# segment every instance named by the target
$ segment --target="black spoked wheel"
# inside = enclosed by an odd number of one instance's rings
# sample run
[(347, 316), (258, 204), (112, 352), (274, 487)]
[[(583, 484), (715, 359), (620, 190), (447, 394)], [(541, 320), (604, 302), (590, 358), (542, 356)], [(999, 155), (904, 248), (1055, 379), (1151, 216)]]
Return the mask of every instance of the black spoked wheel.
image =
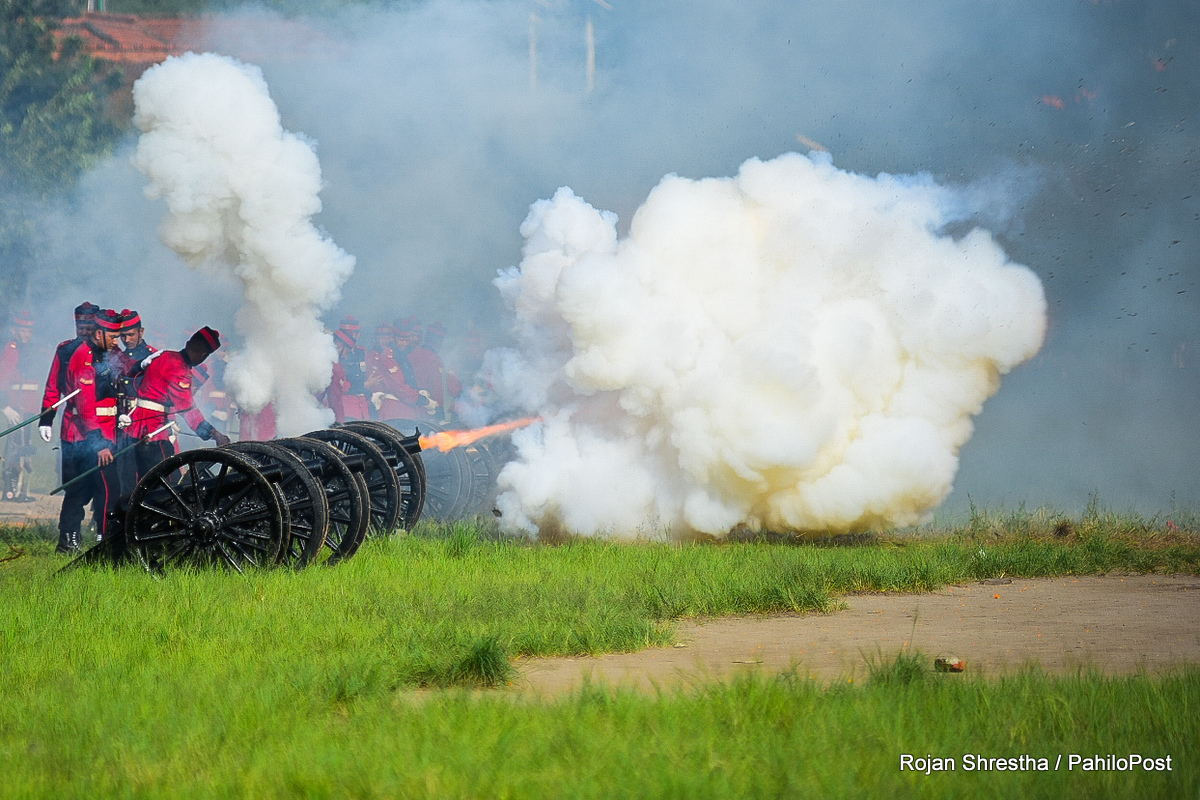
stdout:
[(481, 442), (462, 448), (467, 465), (467, 480), (469, 487), (462, 513), (467, 516), (490, 512), (496, 495), (496, 480), (498, 473), (497, 463), (492, 454), (490, 448)]
[(364, 491), (357, 476), (343, 461), (338, 450), (323, 442), (307, 438), (275, 439), (273, 443), (294, 453), (303, 461), (305, 466), (323, 485), (328, 506), (328, 522), (324, 545), (328, 555), (325, 563), (331, 565), (350, 557), (358, 550), (365, 536), (369, 520), (368, 506), (364, 498)]
[[(421, 454), (428, 483), (423, 515), (441, 521), (452, 521), (483, 510), (494, 489), (496, 471), (495, 464), (482, 444), (477, 443), (445, 450), (425, 449)], [(400, 430), (403, 436), (419, 430), (423, 435), (441, 433), (442, 429), (430, 423), (395, 420), (387, 424)]]
[(259, 442), (248, 441), (229, 444), (227, 448), (247, 456), (261, 467), (272, 467), (281, 471), (276, 484), (282, 495), (290, 525), (289, 545), (281, 551), (279, 562), (300, 569), (319, 557), (324, 544), (329, 522), (329, 506), (323, 483), (309, 471), (299, 456), (274, 442)]
[(348, 421), (339, 427), (360, 434), (378, 446), (390, 463), (395, 459), (393, 467), (400, 490), (401, 505), (399, 524), (406, 530), (411, 530), (422, 514), (426, 492), (426, 481), (420, 453), (412, 456), (403, 445), (403, 436), (399, 431), (384, 423), (372, 421)]
[(368, 487), (371, 531), (367, 535), (391, 534), (397, 528), (401, 511), (401, 493), (396, 474), (384, 453), (369, 438), (345, 428), (319, 430), (306, 434), (304, 438), (310, 438), (325, 442), (349, 457), (360, 456), (363, 462), (362, 476)]
[(205, 448), (172, 455), (146, 473), (131, 494), (126, 521), (126, 544), (148, 571), (161, 572), (170, 568), (220, 566), (236, 572), (274, 565), (285, 544), (284, 510), (273, 485), (246, 456), (224, 449)]
[[(440, 521), (445, 521), (459, 518), (466, 503), (466, 493), (468, 489), (465, 460), (454, 449), (447, 451), (432, 449), (422, 451), (421, 455), (428, 484), (425, 499), (424, 516)], [(423, 435), (441, 432), (441, 428), (431, 423), (394, 420), (387, 423), (409, 436), (418, 432)]]

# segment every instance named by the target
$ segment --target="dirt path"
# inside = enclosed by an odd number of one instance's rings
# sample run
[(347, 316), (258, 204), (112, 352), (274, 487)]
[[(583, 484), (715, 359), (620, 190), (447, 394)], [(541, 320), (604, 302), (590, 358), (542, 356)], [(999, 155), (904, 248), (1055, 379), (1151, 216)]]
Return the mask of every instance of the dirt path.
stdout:
[(32, 502), (14, 502), (0, 499), (0, 524), (13, 525), (56, 524), (62, 500), (61, 495), (56, 496), (40, 495), (30, 495)]
[(910, 646), (930, 657), (955, 656), (965, 660), (967, 672), (993, 674), (1035, 661), (1048, 671), (1062, 672), (1086, 664), (1110, 673), (1129, 673), (1143, 667), (1152, 671), (1200, 661), (1200, 576), (1144, 576), (1088, 576), (1047, 579), (1015, 579), (1008, 583), (978, 583), (949, 587), (933, 594), (861, 595), (845, 597), (848, 609), (827, 614), (724, 618), (681, 623), (676, 647), (587, 658), (530, 659), (518, 661), (519, 687), (551, 695), (576, 689), (587, 677), (595, 683), (651, 688), (694, 684), (748, 670), (781, 671), (797, 665), (803, 673), (823, 682), (867, 675), (866, 659), (892, 656), (903, 647)]

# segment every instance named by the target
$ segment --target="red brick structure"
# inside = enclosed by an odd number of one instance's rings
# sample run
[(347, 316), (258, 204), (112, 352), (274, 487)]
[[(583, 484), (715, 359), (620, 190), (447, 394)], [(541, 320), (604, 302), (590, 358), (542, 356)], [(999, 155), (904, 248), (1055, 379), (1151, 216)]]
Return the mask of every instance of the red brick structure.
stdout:
[(57, 35), (61, 38), (76, 36), (84, 41), (84, 49), (95, 57), (122, 65), (126, 73), (136, 75), (171, 56), (189, 52), (217, 51), (248, 61), (261, 57), (286, 57), (307, 58), (327, 56), (339, 49), (336, 42), (306, 23), (276, 18), (202, 16), (198, 17), (146, 17), (125, 14), (87, 13), (82, 16), (62, 20)]

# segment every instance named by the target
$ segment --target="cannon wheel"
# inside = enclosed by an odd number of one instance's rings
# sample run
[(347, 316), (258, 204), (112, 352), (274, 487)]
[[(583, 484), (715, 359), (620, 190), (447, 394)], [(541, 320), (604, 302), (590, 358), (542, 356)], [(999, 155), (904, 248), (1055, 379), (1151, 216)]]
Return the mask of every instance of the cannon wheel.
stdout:
[(329, 508), (327, 530), (324, 543), (329, 555), (325, 563), (329, 566), (354, 555), (364, 539), (369, 520), (366, 490), (361, 478), (346, 465), (335, 448), (318, 440), (305, 438), (278, 439), (271, 442), (296, 454), (307, 465), (312, 462), (312, 471), (322, 483)]
[(247, 456), (224, 449), (204, 448), (172, 455), (147, 472), (131, 493), (126, 521), (126, 544), (149, 572), (161, 572), (170, 567), (219, 565), (241, 573), (248, 567), (273, 566), (285, 544), (284, 513), (274, 487)]
[[(481, 511), (494, 487), (496, 471), (494, 462), (481, 442), (444, 451), (433, 449), (423, 450), (421, 455), (428, 481), (423, 515), (441, 521), (451, 521)], [(442, 432), (442, 428), (425, 421), (392, 420), (385, 424), (411, 436), (410, 431), (420, 431), (422, 436)]]
[(399, 431), (384, 423), (372, 421), (348, 421), (339, 427), (362, 435), (377, 445), (385, 454), (394, 453), (398, 462), (394, 467), (401, 493), (400, 525), (406, 530), (411, 530), (422, 514), (427, 488), (427, 481), (421, 456), (408, 453), (402, 442), (403, 436)]
[(391, 534), (397, 528), (401, 511), (401, 494), (397, 476), (381, 450), (368, 438), (346, 428), (317, 430), (304, 436), (327, 443), (346, 455), (361, 455), (365, 458), (362, 476), (366, 483), (369, 497), (369, 510), (371, 529), (367, 535)]
[(228, 444), (226, 448), (245, 455), (260, 466), (278, 466), (282, 471), (282, 477), (276, 484), (282, 495), (290, 526), (289, 545), (281, 551), (280, 563), (296, 567), (305, 567), (318, 557), (324, 545), (329, 522), (329, 506), (323, 485), (306, 467), (299, 457), (287, 449), (272, 442), (247, 441)]

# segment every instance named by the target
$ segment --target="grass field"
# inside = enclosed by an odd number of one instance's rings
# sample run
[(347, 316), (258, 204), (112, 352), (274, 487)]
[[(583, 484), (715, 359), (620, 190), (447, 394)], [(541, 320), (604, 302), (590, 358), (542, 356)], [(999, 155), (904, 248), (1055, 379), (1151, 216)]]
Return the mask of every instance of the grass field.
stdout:
[[(1, 535), (0, 576), (0, 797), (530, 797), (857, 796), (892, 793), (920, 796), (1198, 796), (1200, 777), (1192, 756), (1200, 729), (1200, 670), (1168, 676), (1049, 676), (1032, 672), (993, 681), (929, 673), (916, 653), (876, 666), (868, 684), (818, 686), (792, 675), (752, 678), (651, 697), (593, 686), (566, 698), (535, 700), (505, 690), (514, 657), (627, 651), (672, 641), (674, 620), (695, 615), (835, 609), (843, 592), (921, 591), (972, 579), (1127, 571), (1200, 572), (1200, 537), (1188, 515), (1148, 519), (1091, 509), (1076, 519), (1049, 512), (981, 513), (957, 529), (841, 539), (760, 537), (720, 545), (573, 541), (551, 547), (504, 539), (484, 525), (422, 526), (411, 536), (370, 541), (355, 558), (334, 568), (249, 574), (173, 573), (159, 580), (135, 569), (79, 570), (60, 575), (49, 531), (9, 529)], [(1174, 756), (1170, 772), (1094, 772), (1066, 769), (1069, 754)], [(964, 756), (1064, 758), (1059, 771), (964, 772)], [(956, 758), (954, 773), (899, 771), (902, 753)]]

